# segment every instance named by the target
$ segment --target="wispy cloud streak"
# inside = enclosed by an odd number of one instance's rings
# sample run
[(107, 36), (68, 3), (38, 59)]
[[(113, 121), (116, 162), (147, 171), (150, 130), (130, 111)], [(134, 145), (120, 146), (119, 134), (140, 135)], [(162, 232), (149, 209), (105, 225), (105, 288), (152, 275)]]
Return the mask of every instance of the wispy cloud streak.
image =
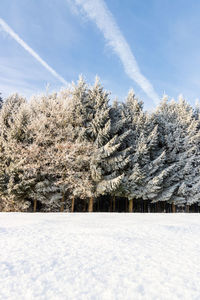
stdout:
[[(89, 18), (92, 19), (103, 34), (106, 40), (115, 52), (119, 57), (124, 67), (124, 69), (127, 75), (140, 86), (147, 95), (149, 97), (155, 102), (153, 103), (159, 103), (159, 98), (154, 89), (152, 85), (148, 80), (141, 72), (135, 57), (131, 50), (129, 45), (120, 30), (106, 4), (103, 0), (75, 0), (76, 5), (82, 8)], [(73, 2), (67, 0), (71, 3)]]
[(0, 27), (9, 35), (19, 44), (31, 55), (44, 67), (56, 78), (65, 85), (69, 85), (69, 83), (52, 68), (41, 58), (38, 54), (21, 39), (9, 26), (1, 17), (0, 19)]

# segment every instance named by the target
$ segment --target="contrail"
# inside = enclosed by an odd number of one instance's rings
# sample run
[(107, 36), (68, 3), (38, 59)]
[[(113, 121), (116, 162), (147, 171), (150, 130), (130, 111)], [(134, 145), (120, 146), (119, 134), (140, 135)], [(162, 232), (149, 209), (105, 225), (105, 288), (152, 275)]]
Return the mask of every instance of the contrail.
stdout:
[[(129, 45), (120, 30), (113, 16), (109, 10), (106, 4), (103, 0), (74, 0), (77, 6), (80, 6), (88, 16), (91, 19), (95, 22), (97, 26), (103, 34), (105, 39), (119, 57), (124, 67), (124, 69), (127, 75), (140, 86), (147, 95), (149, 97), (153, 100), (156, 105), (159, 101), (159, 97), (154, 90), (153, 86), (148, 80), (141, 72), (135, 57), (131, 50)], [(70, 0), (67, 1), (72, 3)]]
[(41, 58), (38, 54), (21, 39), (8, 25), (1, 17), (0, 20), (0, 25), (4, 31), (8, 34), (18, 43), (42, 65), (55, 77), (61, 82), (65, 85), (69, 85), (69, 83), (52, 68)]

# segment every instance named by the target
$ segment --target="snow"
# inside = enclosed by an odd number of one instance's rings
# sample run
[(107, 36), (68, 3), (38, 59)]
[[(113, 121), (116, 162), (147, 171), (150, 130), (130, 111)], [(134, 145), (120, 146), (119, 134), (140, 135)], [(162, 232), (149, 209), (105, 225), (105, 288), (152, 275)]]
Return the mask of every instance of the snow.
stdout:
[(200, 214), (99, 214), (95, 213), (91, 214), (41, 213), (30, 214), (20, 213), (0, 213), (0, 299), (28, 300), (35, 299), (117, 299), (171, 299), (200, 299)]

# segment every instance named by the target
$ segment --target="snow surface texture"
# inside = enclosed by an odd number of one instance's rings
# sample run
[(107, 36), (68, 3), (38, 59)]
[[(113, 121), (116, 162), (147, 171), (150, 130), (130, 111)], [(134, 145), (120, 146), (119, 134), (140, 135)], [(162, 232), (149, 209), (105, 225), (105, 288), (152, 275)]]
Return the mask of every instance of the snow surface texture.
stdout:
[(62, 213), (46, 214), (0, 213), (0, 299), (54, 299), (124, 299), (183, 299), (200, 299), (200, 215), (196, 214), (89, 214), (70, 214)]

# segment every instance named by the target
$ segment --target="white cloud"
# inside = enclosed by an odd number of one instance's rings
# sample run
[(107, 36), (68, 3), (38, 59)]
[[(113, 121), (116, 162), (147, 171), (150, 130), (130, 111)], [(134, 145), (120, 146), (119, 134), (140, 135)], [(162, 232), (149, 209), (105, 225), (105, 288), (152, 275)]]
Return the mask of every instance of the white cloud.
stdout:
[[(119, 57), (124, 67), (124, 69), (127, 75), (140, 86), (147, 95), (149, 97), (153, 100), (156, 105), (159, 101), (159, 97), (156, 93), (152, 85), (148, 80), (141, 72), (137, 62), (134, 55), (131, 50), (127, 42), (116, 23), (114, 18), (103, 0), (75, 0), (76, 5), (82, 8), (89, 18), (94, 21), (99, 29), (103, 34), (106, 40), (115, 52)], [(70, 0), (67, 1), (72, 4)]]
[(52, 68), (41, 58), (38, 54), (21, 39), (8, 25), (1, 17), (0, 20), (0, 27), (8, 34), (18, 43), (30, 54), (43, 66), (55, 77), (63, 84), (65, 85), (69, 85), (69, 83)]

